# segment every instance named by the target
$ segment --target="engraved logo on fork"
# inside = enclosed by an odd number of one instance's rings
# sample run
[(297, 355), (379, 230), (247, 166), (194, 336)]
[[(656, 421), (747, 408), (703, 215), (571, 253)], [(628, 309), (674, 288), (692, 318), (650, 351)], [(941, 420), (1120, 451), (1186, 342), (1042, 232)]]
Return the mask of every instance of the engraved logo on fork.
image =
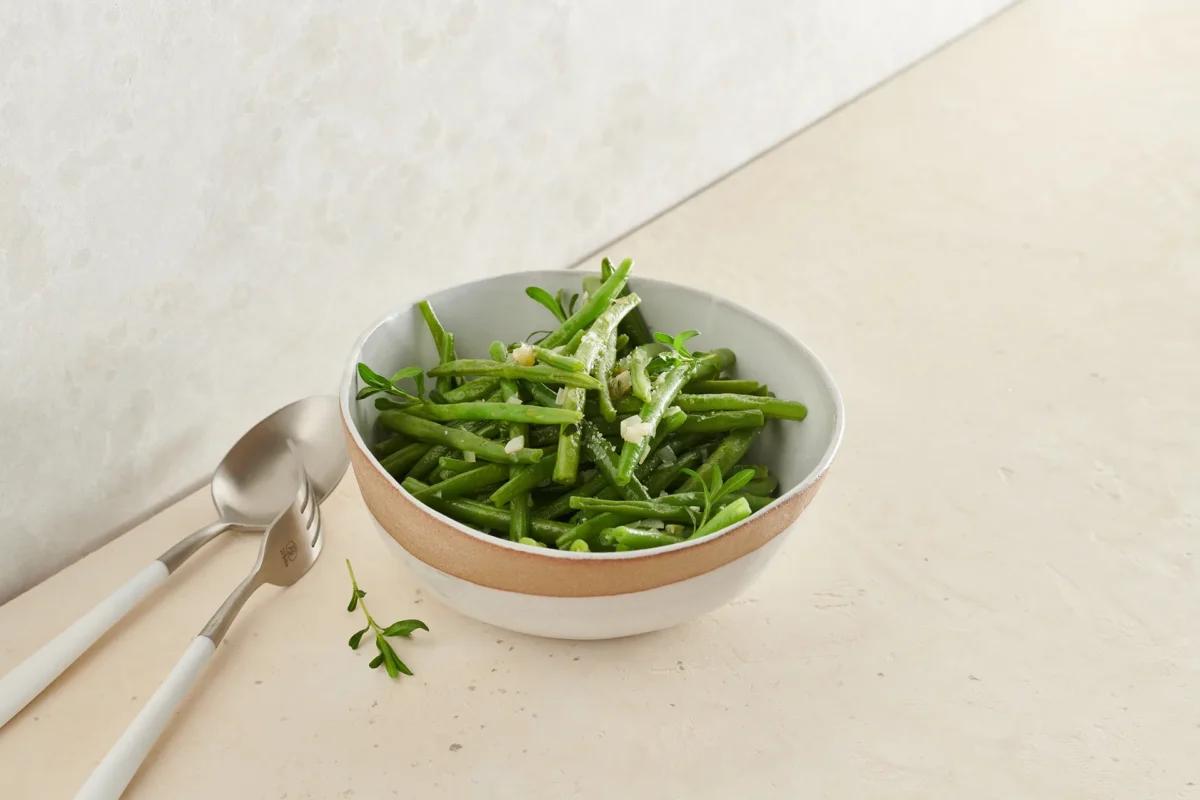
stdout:
[(298, 548), (294, 542), (288, 542), (285, 546), (281, 547), (279, 552), (283, 562), (284, 567), (286, 567), (297, 558), (298, 552)]

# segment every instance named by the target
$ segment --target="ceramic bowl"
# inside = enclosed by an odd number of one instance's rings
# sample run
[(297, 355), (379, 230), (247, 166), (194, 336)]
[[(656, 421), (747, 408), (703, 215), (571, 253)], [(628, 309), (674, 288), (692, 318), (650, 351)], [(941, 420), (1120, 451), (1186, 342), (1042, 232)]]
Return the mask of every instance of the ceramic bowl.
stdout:
[[(386, 375), (405, 366), (436, 364), (436, 354), (419, 312), (410, 303), (369, 327), (354, 347), (345, 369), (340, 398), (350, 458), (364, 500), (386, 543), (435, 597), (458, 612), (503, 628), (548, 637), (583, 639), (620, 637), (669, 627), (721, 606), (747, 588), (784, 541), (786, 533), (816, 493), (838, 449), (844, 427), (844, 411), (837, 387), (816, 356), (787, 332), (749, 310), (699, 290), (636, 276), (629, 284), (643, 299), (643, 312), (651, 329), (673, 331), (694, 328), (704, 333), (689, 344), (695, 349), (729, 346), (739, 357), (735, 374), (764, 379), (780, 397), (805, 401), (809, 411), (803, 423), (772, 420), (745, 461), (768, 464), (779, 479), (782, 496), (744, 521), (706, 538), (655, 549), (616, 553), (582, 553), (527, 547), (473, 529), (416, 501), (379, 464), (367, 448), (377, 434), (374, 403), (354, 400), (360, 385), (355, 366), (361, 360)], [(460, 355), (483, 357), (491, 340), (518, 341), (552, 321), (545, 309), (524, 297), (528, 285), (577, 291), (582, 275), (574, 271), (539, 271), (498, 276), (444, 290), (428, 297), (446, 327), (455, 333)]]

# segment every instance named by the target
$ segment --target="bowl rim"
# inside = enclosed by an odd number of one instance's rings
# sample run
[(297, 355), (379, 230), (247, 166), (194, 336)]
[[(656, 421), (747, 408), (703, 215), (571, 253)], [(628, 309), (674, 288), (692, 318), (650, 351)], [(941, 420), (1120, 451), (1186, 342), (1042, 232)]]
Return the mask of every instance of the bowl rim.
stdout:
[[(370, 465), (389, 485), (426, 514), (488, 545), (528, 555), (572, 561), (633, 561), (661, 556), (709, 543), (733, 533), (803, 493), (823, 478), (840, 448), (845, 428), (845, 410), (842, 396), (829, 370), (815, 352), (783, 327), (741, 304), (698, 288), (640, 275), (635, 279), (639, 283), (651, 283), (667, 289), (682, 289), (703, 294), (746, 315), (779, 335), (810, 358), (822, 383), (833, 403), (834, 418), (832, 436), (818, 463), (801, 481), (742, 521), (709, 535), (659, 547), (619, 552), (581, 552), (528, 546), (479, 531), (420, 502), (383, 468), (364, 440), (352, 416), (356, 396), (357, 365), (366, 342), (381, 328), (400, 315), (409, 311), (413, 303), (402, 306), (384, 314), (371, 323), (355, 341), (342, 376), (338, 397), (343, 424), (354, 444)], [(522, 270), (487, 276), (428, 292), (433, 294), (522, 275), (532, 278), (539, 275), (567, 276), (578, 277), (586, 272), (579, 269)]]

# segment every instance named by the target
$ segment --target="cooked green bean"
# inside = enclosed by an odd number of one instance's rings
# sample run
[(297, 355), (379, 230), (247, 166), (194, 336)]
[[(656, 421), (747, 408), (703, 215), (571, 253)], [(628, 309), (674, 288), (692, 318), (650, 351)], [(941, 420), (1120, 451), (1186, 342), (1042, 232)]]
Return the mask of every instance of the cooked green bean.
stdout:
[(553, 347), (570, 341), (577, 332), (593, 324), (613, 303), (614, 299), (625, 286), (627, 277), (633, 262), (627, 258), (600, 287), (588, 298), (587, 302), (542, 341), (541, 345), (545, 347)]
[(481, 465), (477, 462), (467, 461), (463, 459), (451, 457), (440, 457), (437, 463), (439, 468), (443, 471), (449, 472), (453, 474), (460, 474), (477, 468)]
[[(640, 298), (634, 293), (613, 302), (597, 317), (583, 338), (576, 355), (584, 364), (588, 372), (594, 369), (619, 321), (640, 302)], [(557, 483), (574, 484), (578, 470), (580, 438), (578, 425), (568, 425), (561, 429), (554, 479)], [(585, 392), (575, 388), (567, 388), (560, 404), (562, 408), (574, 411), (582, 411), (585, 400)]]
[(636, 550), (664, 546), (681, 542), (682, 538), (656, 530), (623, 526), (615, 526), (602, 531), (601, 537), (621, 549)]
[(564, 355), (570, 356), (574, 355), (586, 331), (581, 328), (564, 344), (560, 346)]
[[(730, 470), (739, 462), (746, 453), (761, 429), (755, 428), (734, 431), (728, 434), (713, 451), (705, 462), (697, 472), (707, 481), (714, 466), (719, 466), (723, 474), (730, 474)], [(696, 491), (700, 489), (699, 481), (694, 477), (690, 477), (677, 491), (682, 492)]]
[(626, 440), (622, 448), (617, 474), (615, 480), (618, 485), (623, 485), (632, 479), (635, 467), (639, 464), (650, 443), (651, 436), (658, 426), (665, 411), (672, 403), (682, 386), (690, 380), (696, 369), (696, 362), (689, 361), (678, 364), (670, 368), (656, 387), (652, 400), (644, 405), (639, 415), (642, 423), (649, 428), (651, 433), (633, 441)]
[(540, 508), (534, 510), (534, 516), (552, 519), (566, 515), (572, 510), (571, 499), (575, 497), (591, 497), (597, 494), (609, 486), (607, 479), (602, 475), (598, 473), (577, 487), (566, 492)]
[(460, 473), (430, 486), (423, 491), (414, 493), (417, 498), (424, 500), (427, 495), (438, 494), (443, 497), (459, 497), (476, 493), (502, 482), (508, 477), (508, 467), (500, 464), (480, 464), (474, 469)]
[(709, 380), (693, 381), (685, 387), (685, 392), (691, 394), (729, 393), (752, 395), (764, 395), (768, 390), (767, 386), (756, 381), (750, 380), (728, 379), (711, 379)]
[(652, 497), (656, 497), (671, 486), (682, 475), (684, 469), (693, 469), (701, 464), (703, 457), (699, 450), (691, 450), (677, 457), (676, 461), (670, 464), (666, 464), (654, 470), (647, 478), (645, 484), (648, 492)]
[(526, 440), (527, 445), (533, 447), (548, 447), (557, 443), (559, 438), (560, 430), (558, 426), (540, 426), (531, 429)]
[(629, 480), (623, 484), (618, 482), (617, 454), (596, 428), (590, 422), (582, 422), (581, 427), (583, 443), (598, 470), (623, 497), (632, 500), (649, 500), (648, 491), (637, 478), (631, 475)]
[(652, 398), (652, 385), (647, 372), (647, 366), (650, 360), (650, 345), (645, 345), (634, 348), (629, 358), (629, 368), (631, 379), (631, 391), (633, 396), (644, 403), (648, 403)]
[(497, 387), (499, 383), (497, 378), (485, 377), (468, 381), (456, 388), (447, 392), (442, 393), (442, 401), (448, 403), (471, 402), (488, 397)]
[(465, 430), (447, 426), (400, 411), (385, 411), (380, 414), (380, 420), (385, 426), (419, 440), (439, 444), (444, 444), (465, 452), (473, 452), (483, 460), (500, 463), (536, 463), (544, 454), (540, 449), (524, 448), (511, 453), (507, 452), (504, 445)]
[[(422, 501), (436, 510), (459, 521), (474, 527), (505, 531), (509, 530), (511, 523), (511, 515), (509, 511), (497, 508), (489, 504), (464, 498), (442, 498), (431, 495), (426, 497)], [(532, 519), (530, 526), (530, 532), (532, 536), (546, 543), (552, 543), (559, 537), (568, 535), (577, 527), (547, 519)], [(406, 479), (401, 485), (409, 492), (414, 494), (428, 486), (414, 479)]]
[(752, 513), (749, 503), (745, 497), (740, 497), (731, 503), (722, 507), (688, 538), (694, 539), (721, 530), (746, 518)]
[(502, 378), (520, 379), (592, 389), (599, 388), (596, 379), (585, 373), (564, 371), (541, 365), (525, 366), (509, 362), (501, 363), (487, 359), (460, 359), (437, 366), (427, 372), (431, 377), (473, 375)]
[(595, 376), (599, 383), (598, 394), (600, 411), (605, 420), (612, 422), (616, 420), (617, 414), (610, 392), (609, 380), (615, 361), (617, 350), (617, 335), (615, 329), (609, 333), (609, 341), (602, 351), (595, 367)]
[(370, 447), (371, 453), (380, 459), (395, 452), (405, 445), (409, 443), (407, 438), (400, 434), (396, 434)]
[(691, 381), (702, 381), (716, 378), (723, 372), (731, 368), (736, 362), (735, 354), (731, 350), (724, 348), (719, 348), (702, 355), (696, 362), (696, 368), (692, 376)]
[(583, 418), (581, 412), (558, 408), (549, 408), (541, 406), (507, 403), (474, 402), (470, 403), (440, 404), (416, 404), (408, 406), (404, 409), (407, 413), (427, 419), (442, 421), (469, 420), (493, 420), (521, 424), (558, 425), (574, 423)]
[(803, 420), (807, 414), (807, 408), (802, 403), (770, 397), (739, 394), (680, 394), (675, 403), (686, 412), (749, 410), (756, 409), (761, 411), (765, 416), (798, 421)]
[(678, 429), (685, 433), (703, 433), (722, 432), (744, 428), (753, 428), (762, 427), (765, 423), (765, 417), (761, 411), (755, 409), (738, 411), (721, 411), (706, 413), (690, 414)]
[[(693, 523), (693, 517), (687, 506), (670, 504), (653, 501), (605, 500), (595, 498), (577, 497), (570, 500), (572, 508), (590, 513), (610, 512), (624, 515), (631, 519), (658, 519), (666, 521), (685, 523)], [(694, 506), (697, 517), (703, 502), (699, 505)]]
[[(514, 497), (509, 504), (510, 516), (509, 536), (510, 540), (528, 544), (531, 540), (528, 535), (531, 527), (531, 496), (526, 492)], [(537, 546), (546, 547), (544, 543), (536, 542)]]
[(554, 542), (559, 549), (565, 549), (574, 542), (580, 540), (587, 541), (589, 545), (598, 544), (600, 533), (606, 529), (620, 524), (628, 519), (622, 515), (610, 513), (601, 513), (584, 520), (578, 524), (568, 527), (568, 530), (559, 534)]
[(538, 486), (550, 480), (553, 471), (554, 459), (546, 457), (535, 464), (514, 469), (508, 480), (491, 494), (489, 499), (494, 505), (502, 506), (510, 502), (519, 495), (527, 494)]
[[(523, 381), (522, 384), (528, 391), (534, 403), (547, 407), (559, 407), (558, 394), (541, 383), (530, 381)], [(566, 388), (559, 390), (565, 394)]]
[(393, 476), (402, 475), (425, 454), (428, 449), (428, 445), (418, 442), (414, 442), (405, 446), (385, 457), (380, 462), (381, 466)]
[(769, 476), (753, 480), (743, 488), (746, 493), (764, 495), (771, 495), (778, 489), (779, 483), (778, 479), (774, 476)]
[(581, 372), (585, 369), (583, 363), (574, 357), (539, 345), (528, 345), (532, 348), (535, 360), (554, 368), (571, 372)]

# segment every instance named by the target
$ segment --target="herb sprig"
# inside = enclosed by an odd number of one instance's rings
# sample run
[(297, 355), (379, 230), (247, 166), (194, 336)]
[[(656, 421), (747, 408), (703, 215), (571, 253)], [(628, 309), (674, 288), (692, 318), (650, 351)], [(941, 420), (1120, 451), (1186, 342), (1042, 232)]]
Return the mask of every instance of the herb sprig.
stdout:
[(400, 660), (387, 637), (402, 637), (409, 638), (414, 631), (419, 629), (429, 631), (428, 627), (423, 621), (416, 619), (406, 619), (397, 621), (386, 627), (379, 626), (371, 615), (365, 602), (366, 591), (359, 587), (350, 560), (345, 559), (352, 585), (352, 594), (346, 610), (350, 613), (361, 607), (367, 622), (367, 626), (357, 631), (349, 638), (348, 643), (351, 648), (357, 650), (368, 631), (373, 633), (378, 654), (369, 663), (370, 669), (376, 669), (382, 664), (391, 678), (397, 678), (400, 673), (411, 676), (412, 672), (406, 664)]
[(750, 468), (740, 470), (724, 481), (719, 464), (714, 463), (707, 477), (692, 469), (684, 468), (682, 472), (696, 479), (700, 486), (704, 501), (704, 505), (701, 517), (694, 525), (698, 530), (711, 518), (712, 514), (718, 507), (718, 502), (723, 498), (738, 492), (754, 479), (756, 473), (754, 469)]
[[(358, 375), (365, 385), (357, 394), (356, 398), (360, 400), (382, 392), (386, 394), (401, 398), (410, 403), (422, 402), (425, 394), (424, 379), (424, 370), (418, 366), (412, 366), (404, 368), (398, 371), (389, 379), (377, 373), (360, 361), (357, 366)], [(415, 383), (417, 394), (414, 395), (400, 388), (395, 384), (411, 378)]]

